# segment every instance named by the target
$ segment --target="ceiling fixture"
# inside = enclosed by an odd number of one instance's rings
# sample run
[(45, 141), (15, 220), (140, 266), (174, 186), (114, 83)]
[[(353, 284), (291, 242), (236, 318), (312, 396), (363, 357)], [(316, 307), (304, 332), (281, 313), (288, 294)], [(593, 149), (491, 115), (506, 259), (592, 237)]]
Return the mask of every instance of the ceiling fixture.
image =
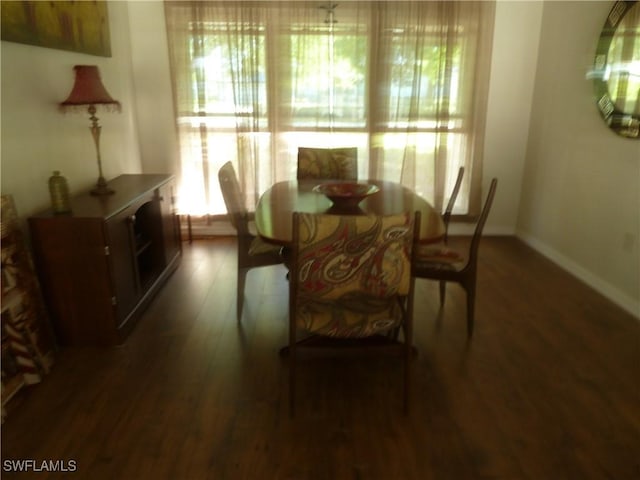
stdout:
[(326, 12), (326, 16), (324, 22), (324, 23), (329, 24), (333, 24), (338, 23), (336, 19), (335, 18), (335, 9), (338, 5), (337, 3), (333, 3), (329, 2), (325, 5), (322, 5), (317, 8), (327, 11)]

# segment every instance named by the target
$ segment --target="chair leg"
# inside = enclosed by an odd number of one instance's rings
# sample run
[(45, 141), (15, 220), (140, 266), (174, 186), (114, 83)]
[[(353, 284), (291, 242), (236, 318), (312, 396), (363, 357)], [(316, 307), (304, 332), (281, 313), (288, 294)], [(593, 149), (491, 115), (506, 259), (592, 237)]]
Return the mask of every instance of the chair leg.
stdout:
[(410, 394), (411, 365), (413, 349), (412, 346), (412, 335), (410, 331), (407, 334), (405, 329), (405, 336), (404, 340), (405, 344), (404, 355), (404, 374), (403, 397), (403, 412), (406, 416), (409, 414)]
[(440, 304), (442, 306), (444, 306), (445, 301), (446, 289), (446, 281), (442, 280), (440, 280), (439, 284)]
[(289, 353), (288, 357), (289, 367), (289, 414), (292, 419), (295, 415), (295, 401), (296, 381), (295, 383), (296, 375), (296, 367), (297, 355), (295, 341), (289, 341)]
[(248, 271), (247, 269), (239, 268), (237, 274), (237, 310), (237, 319), (240, 323), (242, 316), (244, 301), (244, 297), (246, 278)]
[(472, 337), (474, 329), (474, 322), (475, 300), (475, 282), (465, 288), (467, 297), (467, 328), (468, 338)]

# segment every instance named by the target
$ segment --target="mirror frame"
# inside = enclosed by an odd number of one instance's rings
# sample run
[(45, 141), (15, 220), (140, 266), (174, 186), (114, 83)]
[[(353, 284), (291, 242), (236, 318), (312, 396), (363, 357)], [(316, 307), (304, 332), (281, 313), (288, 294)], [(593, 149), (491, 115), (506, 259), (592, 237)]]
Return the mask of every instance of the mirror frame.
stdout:
[(618, 106), (612, 101), (609, 91), (608, 84), (603, 78), (611, 43), (619, 25), (629, 10), (636, 4), (639, 0), (617, 0), (608, 15), (600, 36), (597, 47), (593, 68), (594, 74), (593, 76), (597, 107), (602, 117), (609, 128), (619, 135), (628, 138), (640, 139), (640, 116), (620, 110)]

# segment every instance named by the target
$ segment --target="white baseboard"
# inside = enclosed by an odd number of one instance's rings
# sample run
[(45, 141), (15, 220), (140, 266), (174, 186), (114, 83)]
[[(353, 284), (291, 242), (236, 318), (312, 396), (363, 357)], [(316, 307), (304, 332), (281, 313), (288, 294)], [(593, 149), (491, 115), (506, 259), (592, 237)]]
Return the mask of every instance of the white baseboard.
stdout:
[[(463, 224), (465, 223), (451, 223), (449, 227), (449, 235), (456, 236), (456, 235), (463, 236), (472, 236), (475, 228), (475, 223)], [(515, 229), (512, 227), (485, 225), (483, 232), (483, 236), (511, 236), (515, 235)]]
[(591, 272), (551, 247), (528, 234), (518, 231), (515, 235), (522, 240), (528, 245), (600, 293), (635, 317), (640, 321), (640, 301), (634, 299), (621, 291), (617, 288)]

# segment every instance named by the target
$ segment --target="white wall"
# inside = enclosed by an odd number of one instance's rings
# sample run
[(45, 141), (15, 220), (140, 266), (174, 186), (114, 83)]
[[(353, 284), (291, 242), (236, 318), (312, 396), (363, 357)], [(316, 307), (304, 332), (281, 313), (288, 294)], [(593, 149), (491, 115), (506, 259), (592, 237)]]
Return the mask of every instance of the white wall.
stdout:
[[(543, 3), (538, 1), (528, 2), (497, 1), (496, 6), (490, 85), (489, 93), (483, 166), (483, 197), (492, 178), (498, 177), (497, 192), (485, 230), (486, 234), (514, 234), (516, 225), (531, 111), (531, 103), (533, 95)], [(452, 233), (466, 229), (451, 228)], [(471, 231), (472, 227), (467, 224), (466, 231)]]
[(598, 38), (606, 17), (613, 2), (544, 2), (540, 48), (520, 207), (517, 225), (518, 234), (535, 247), (640, 318), (640, 260), (638, 243), (640, 238), (640, 141), (619, 137), (608, 129), (600, 118), (595, 103), (592, 85), (585, 77), (592, 63)]
[(112, 58), (103, 57), (1, 41), (1, 100), (1, 192), (13, 195), (19, 215), (24, 218), (50, 205), (47, 181), (53, 170), (59, 170), (67, 177), (72, 193), (87, 189), (94, 184), (98, 176), (96, 153), (89, 129), (89, 114), (75, 113), (62, 114), (57, 110), (58, 103), (66, 99), (73, 85), (73, 66), (79, 64), (98, 65), (105, 86), (111, 95), (122, 103), (122, 113), (97, 113), (102, 126), (101, 147), (104, 175), (108, 179), (123, 173), (137, 173), (141, 170), (131, 66), (128, 8), (125, 2), (109, 2), (108, 9), (111, 32)]
[(129, 7), (132, 65), (136, 94), (136, 103), (138, 114), (138, 129), (140, 141), (143, 172), (148, 173), (164, 173), (169, 172), (179, 176), (179, 151), (176, 131), (171, 79), (163, 3), (159, 1), (131, 1)]

